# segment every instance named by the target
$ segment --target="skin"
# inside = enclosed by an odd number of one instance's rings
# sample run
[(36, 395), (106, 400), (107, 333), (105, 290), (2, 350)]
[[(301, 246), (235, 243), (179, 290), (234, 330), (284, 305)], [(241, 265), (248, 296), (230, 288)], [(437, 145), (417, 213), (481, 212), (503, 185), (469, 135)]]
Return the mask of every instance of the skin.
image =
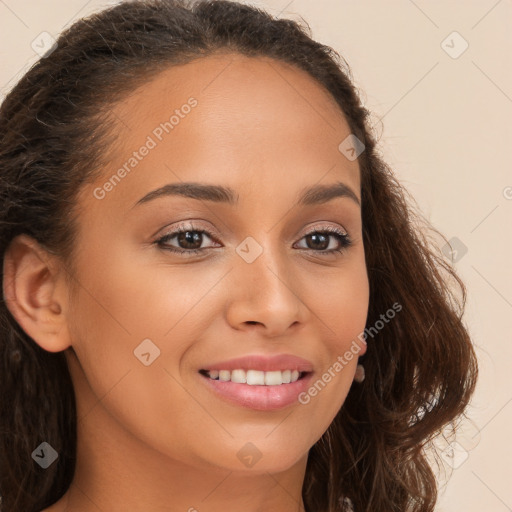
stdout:
[[(327, 429), (350, 391), (357, 363), (355, 356), (306, 406), (297, 402), (278, 411), (258, 411), (230, 404), (212, 394), (197, 371), (212, 362), (250, 354), (291, 353), (312, 361), (316, 380), (346, 352), (364, 329), (368, 309), (369, 289), (364, 256), (360, 205), (349, 197), (338, 197), (322, 205), (295, 206), (301, 189), (318, 184), (346, 183), (360, 200), (360, 172), (357, 160), (349, 161), (337, 147), (351, 133), (345, 118), (329, 94), (303, 71), (267, 58), (250, 58), (235, 54), (220, 54), (166, 70), (114, 107), (120, 143), (112, 149), (111, 162), (99, 181), (81, 188), (74, 294), (64, 264), (24, 234), (16, 239), (6, 253), (4, 291), (10, 309), (24, 330), (45, 350), (66, 353), (76, 394), (78, 411), (78, 458), (74, 480), (67, 494), (46, 511), (185, 511), (216, 512), (241, 509), (247, 512), (304, 510), (301, 495), (309, 449)], [(101, 187), (146, 140), (153, 130), (193, 96), (199, 104), (102, 199), (94, 197), (94, 188)], [(230, 186), (240, 196), (237, 206), (171, 195), (133, 206), (142, 196), (164, 184), (189, 181)], [(215, 247), (201, 255), (184, 257), (159, 247), (154, 242), (191, 218), (195, 228), (209, 231), (195, 247)], [(327, 255), (305, 235), (313, 228), (317, 231), (334, 226), (348, 233), (353, 244), (336, 255)], [(147, 337), (160, 349), (160, 356), (146, 367), (134, 355), (134, 349)], [(250, 265), (235, 250), (250, 235), (264, 250)], [(250, 441), (262, 456), (251, 468), (244, 465), (236, 455)], [(330, 234), (325, 245), (339, 249), (338, 239)], [(187, 250), (176, 236), (166, 244)], [(360, 356), (367, 350), (359, 340)]]

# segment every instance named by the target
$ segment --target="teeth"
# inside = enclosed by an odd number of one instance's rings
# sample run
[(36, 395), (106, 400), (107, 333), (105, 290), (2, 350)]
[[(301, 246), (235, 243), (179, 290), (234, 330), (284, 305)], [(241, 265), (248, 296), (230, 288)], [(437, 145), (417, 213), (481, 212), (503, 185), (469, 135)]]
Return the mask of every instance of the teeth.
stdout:
[(296, 370), (273, 371), (263, 372), (264, 371), (236, 369), (231, 371), (227, 370), (212, 370), (205, 372), (211, 379), (223, 381), (230, 381), (236, 383), (245, 383), (249, 385), (278, 385), (285, 384), (297, 381), (300, 375), (300, 372)]
[[(238, 369), (237, 370), (233, 370), (231, 373), (231, 381), (237, 383), (246, 383), (246, 374), (244, 370)], [(211, 377), (211, 373), (210, 371), (210, 375)]]
[(266, 385), (280, 385), (283, 383), (282, 380), (282, 372), (280, 371), (268, 371), (270, 372), (265, 372), (264, 377), (265, 386)]
[(246, 376), (247, 384), (252, 385), (264, 385), (265, 383), (265, 372), (261, 371), (251, 370), (246, 371)]
[(220, 370), (219, 373), (219, 380), (224, 381), (229, 381), (230, 379), (230, 371), (226, 370)]

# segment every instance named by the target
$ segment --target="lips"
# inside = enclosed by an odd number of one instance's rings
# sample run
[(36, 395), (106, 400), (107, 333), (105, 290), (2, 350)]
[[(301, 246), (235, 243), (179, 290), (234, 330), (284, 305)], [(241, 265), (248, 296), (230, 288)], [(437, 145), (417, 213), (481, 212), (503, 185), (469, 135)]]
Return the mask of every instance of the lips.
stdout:
[(309, 361), (300, 357), (289, 354), (283, 354), (271, 356), (255, 354), (209, 364), (197, 372), (201, 375), (201, 382), (217, 397), (233, 405), (260, 411), (272, 411), (299, 404), (298, 396), (306, 390), (310, 384), (313, 374), (313, 364)]
[(266, 372), (273, 371), (297, 370), (299, 372), (313, 372), (313, 364), (309, 361), (300, 357), (289, 354), (282, 354), (270, 356), (254, 354), (228, 360), (216, 362), (203, 367), (200, 370), (204, 371), (217, 370), (217, 371), (226, 370), (230, 371), (240, 369), (247, 371), (254, 370)]
[(249, 385), (245, 383), (236, 383), (229, 381), (224, 381), (216, 380), (203, 376), (200, 377), (202, 383), (212, 395), (223, 401), (235, 406), (247, 409), (270, 412), (284, 409), (288, 407), (302, 407), (299, 397), (310, 387), (313, 373), (304, 373), (303, 376), (294, 382), (278, 385)]

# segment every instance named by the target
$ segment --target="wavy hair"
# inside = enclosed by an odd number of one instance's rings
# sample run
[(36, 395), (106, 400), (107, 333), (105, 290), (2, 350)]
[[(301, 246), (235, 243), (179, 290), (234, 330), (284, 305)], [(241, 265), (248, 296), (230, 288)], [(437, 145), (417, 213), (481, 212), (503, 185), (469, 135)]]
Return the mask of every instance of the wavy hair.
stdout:
[[(32, 66), (6, 97), (0, 108), (0, 252), (3, 261), (8, 244), (19, 234), (28, 234), (73, 269), (77, 217), (76, 198), (82, 185), (94, 180), (106, 163), (115, 137), (110, 107), (169, 67), (220, 52), (234, 52), (252, 57), (269, 57), (304, 70), (334, 98), (344, 114), (352, 133), (366, 146), (360, 157), (363, 235), (370, 290), (367, 328), (375, 325), (391, 304), (399, 303), (403, 310), (368, 342), (368, 350), (361, 360), (366, 370), (366, 381), (353, 385), (344, 404), (326, 432), (310, 449), (302, 493), (307, 512), (431, 512), (437, 499), (437, 482), (424, 449), (449, 425), (463, 415), (476, 383), (477, 365), (472, 342), (462, 319), (466, 298), (466, 287), (431, 238), (439, 234), (422, 216), (387, 164), (379, 156), (368, 110), (361, 103), (347, 63), (335, 50), (311, 39), (309, 27), (292, 20), (273, 17), (261, 9), (228, 1), (144, 0), (125, 2), (77, 21), (60, 35), (55, 49)], [(50, 353), (40, 348), (15, 321), (3, 299), (0, 305), (0, 491), (2, 512), (37, 512), (59, 500), (72, 483), (76, 459), (76, 406), (72, 382), (63, 352)], [(35, 464), (30, 454), (45, 439), (59, 452), (59, 460), (45, 471)]]

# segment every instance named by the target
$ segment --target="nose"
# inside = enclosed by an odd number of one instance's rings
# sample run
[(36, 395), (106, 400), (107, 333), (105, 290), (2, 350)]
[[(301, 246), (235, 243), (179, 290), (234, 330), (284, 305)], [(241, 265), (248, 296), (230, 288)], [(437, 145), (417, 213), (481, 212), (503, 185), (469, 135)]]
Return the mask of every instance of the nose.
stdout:
[(308, 314), (308, 309), (301, 297), (300, 282), (290, 266), (285, 260), (287, 256), (264, 248), (261, 255), (250, 263), (239, 257), (235, 256), (235, 266), (230, 273), (228, 297), (226, 312), (227, 321), (236, 330), (260, 330), (266, 337), (277, 337), (285, 334), (288, 329), (304, 323)]

